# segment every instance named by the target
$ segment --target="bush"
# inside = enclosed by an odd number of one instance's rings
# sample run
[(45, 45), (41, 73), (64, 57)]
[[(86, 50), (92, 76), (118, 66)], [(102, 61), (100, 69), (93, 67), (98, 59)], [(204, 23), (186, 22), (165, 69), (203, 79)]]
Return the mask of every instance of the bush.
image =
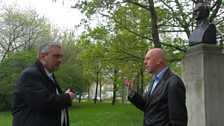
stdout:
[(12, 106), (12, 95), (13, 97), (12, 93), (6, 94), (0, 93), (0, 111), (2, 111), (11, 110)]

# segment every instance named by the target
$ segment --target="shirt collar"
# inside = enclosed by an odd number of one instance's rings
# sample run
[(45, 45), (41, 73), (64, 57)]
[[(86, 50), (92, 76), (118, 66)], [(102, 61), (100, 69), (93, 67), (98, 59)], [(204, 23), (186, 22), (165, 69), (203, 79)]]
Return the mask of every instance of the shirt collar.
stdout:
[(44, 69), (46, 73), (49, 78), (52, 78), (52, 73), (50, 73), (45, 67)]
[(165, 72), (168, 68), (169, 67), (166, 67), (156, 75), (153, 76), (153, 79), (158, 80), (160, 80)]

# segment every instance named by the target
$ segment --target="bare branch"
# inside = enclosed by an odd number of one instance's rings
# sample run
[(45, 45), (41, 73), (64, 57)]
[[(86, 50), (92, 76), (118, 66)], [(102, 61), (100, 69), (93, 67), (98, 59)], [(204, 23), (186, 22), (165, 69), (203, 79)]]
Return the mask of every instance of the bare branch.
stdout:
[(144, 9), (148, 11), (150, 11), (150, 9), (146, 6), (137, 2), (130, 0), (124, 0), (125, 2), (133, 4)]
[(174, 48), (180, 51), (185, 52), (187, 51), (186, 48), (182, 48), (178, 46), (175, 46), (166, 42), (161, 42), (161, 44), (165, 46)]
[(209, 22), (212, 22), (216, 16), (220, 8), (221, 8), (222, 0), (217, 0), (215, 4), (216, 5), (212, 14), (209, 18)]
[(160, 30), (160, 33), (168, 33), (177, 32), (181, 32), (182, 33), (186, 31), (182, 30)]

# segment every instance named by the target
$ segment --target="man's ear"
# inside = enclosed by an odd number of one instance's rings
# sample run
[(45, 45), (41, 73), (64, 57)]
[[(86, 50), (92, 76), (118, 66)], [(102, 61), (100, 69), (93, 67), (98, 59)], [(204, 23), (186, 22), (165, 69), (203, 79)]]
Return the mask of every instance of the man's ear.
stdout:
[(39, 58), (42, 59), (44, 58), (46, 54), (44, 53), (39, 53)]
[(157, 60), (157, 64), (161, 64), (162, 60), (162, 58), (158, 58)]

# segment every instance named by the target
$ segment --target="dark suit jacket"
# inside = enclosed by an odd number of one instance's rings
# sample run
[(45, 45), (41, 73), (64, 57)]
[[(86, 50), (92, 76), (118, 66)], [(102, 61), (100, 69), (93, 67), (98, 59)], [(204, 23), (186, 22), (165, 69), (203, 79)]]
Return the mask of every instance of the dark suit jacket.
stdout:
[(138, 108), (143, 111), (144, 111), (144, 126), (187, 126), (187, 112), (185, 104), (185, 88), (183, 83), (179, 77), (173, 73), (168, 69), (167, 70), (159, 81), (156, 87), (150, 96), (147, 92), (144, 98), (138, 95), (137, 93), (132, 97), (129, 96), (128, 98), (131, 102), (133, 104)]
[[(42, 65), (39, 60), (37, 60), (34, 65), (31, 66), (23, 70), (20, 75), (17, 81), (14, 91), (13, 107), (12, 111), (13, 119), (13, 126), (61, 126), (61, 110), (65, 108), (67, 112), (67, 106), (71, 106), (71, 100), (69, 95), (62, 92), (55, 78), (53, 79), (56, 81), (52, 81), (47, 75)], [(56, 93), (56, 86), (58, 89), (60, 94), (58, 96)], [(68, 113), (66, 112), (67, 113), (67, 117), (68, 117)]]

